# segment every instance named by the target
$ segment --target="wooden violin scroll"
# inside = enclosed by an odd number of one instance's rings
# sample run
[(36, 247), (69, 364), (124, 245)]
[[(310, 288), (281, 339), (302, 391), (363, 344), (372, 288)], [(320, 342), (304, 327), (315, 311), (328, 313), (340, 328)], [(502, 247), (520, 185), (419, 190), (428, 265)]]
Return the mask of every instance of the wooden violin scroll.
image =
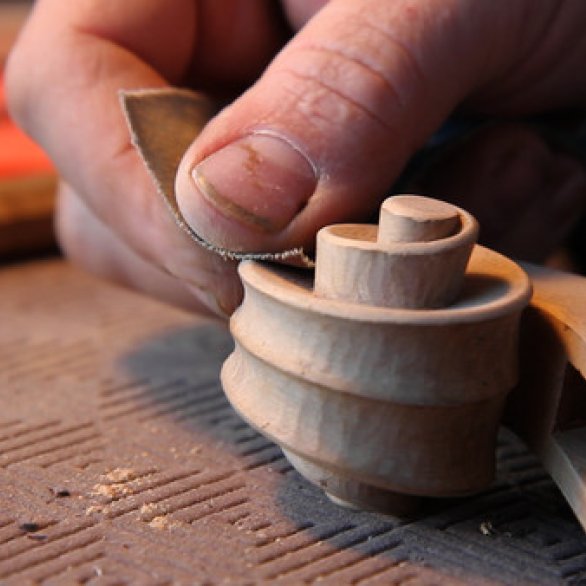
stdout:
[(280, 445), (297, 470), (340, 504), (401, 514), (411, 509), (415, 497), (463, 495), (486, 487), (493, 479), (496, 433), (506, 396), (517, 380), (518, 319), (530, 296), (529, 279), (519, 266), (498, 254), (476, 245), (477, 224), (470, 214), (446, 203), (410, 195), (390, 197), (382, 206), (379, 226), (341, 225), (326, 227), (318, 234), (315, 275), (290, 268), (243, 262), (239, 268), (246, 292), (243, 303), (233, 316), (230, 325), (236, 348), (224, 365), (221, 378), (228, 398), (240, 414), (259, 431)]

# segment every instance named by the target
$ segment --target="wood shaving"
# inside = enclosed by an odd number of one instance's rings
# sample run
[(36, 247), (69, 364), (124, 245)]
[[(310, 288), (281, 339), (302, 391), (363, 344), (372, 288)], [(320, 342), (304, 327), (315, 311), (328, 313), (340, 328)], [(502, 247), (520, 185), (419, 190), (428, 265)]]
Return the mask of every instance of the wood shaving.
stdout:
[(132, 489), (126, 485), (121, 483), (115, 484), (98, 484), (94, 485), (93, 489), (92, 494), (106, 497), (111, 500), (115, 500), (127, 495), (132, 494)]
[(127, 468), (117, 468), (112, 470), (106, 474), (102, 477), (106, 482), (113, 483), (124, 483), (133, 480), (137, 477), (137, 473), (133, 469)]
[(139, 513), (139, 518), (143, 521), (151, 521), (155, 517), (165, 514), (164, 508), (159, 505), (155, 503), (146, 503), (141, 506)]
[(152, 528), (159, 530), (169, 529), (174, 527), (178, 527), (181, 523), (171, 520), (165, 515), (161, 515), (153, 518), (148, 524)]

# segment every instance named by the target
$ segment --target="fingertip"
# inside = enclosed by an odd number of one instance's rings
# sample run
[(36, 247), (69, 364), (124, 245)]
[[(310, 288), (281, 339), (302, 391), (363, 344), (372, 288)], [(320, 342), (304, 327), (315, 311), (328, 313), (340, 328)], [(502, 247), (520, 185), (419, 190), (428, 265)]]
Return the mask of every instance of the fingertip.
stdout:
[(305, 206), (315, 191), (318, 180), (316, 170), (305, 154), (288, 139), (276, 133), (258, 130), (225, 146), (194, 165), (189, 152), (181, 163), (176, 181), (176, 195), (179, 208), (185, 220), (198, 235), (217, 246), (239, 251), (252, 251), (268, 249), (278, 245), (280, 234)]
[[(313, 242), (318, 229), (327, 224), (361, 219), (374, 211), (393, 184), (409, 157), (455, 106), (470, 83), (470, 63), (454, 72), (458, 75), (437, 75), (442, 66), (453, 61), (450, 48), (443, 43), (443, 31), (429, 11), (421, 11), (405, 21), (405, 3), (386, 5), (369, 0), (352, 3), (320, 3), (325, 5), (277, 56), (256, 84), (209, 123), (181, 164), (176, 182), (177, 204), (187, 223), (207, 242), (236, 251), (274, 251)], [(421, 59), (415, 59), (410, 48), (418, 40), (425, 39)], [(430, 89), (436, 90), (430, 103)]]

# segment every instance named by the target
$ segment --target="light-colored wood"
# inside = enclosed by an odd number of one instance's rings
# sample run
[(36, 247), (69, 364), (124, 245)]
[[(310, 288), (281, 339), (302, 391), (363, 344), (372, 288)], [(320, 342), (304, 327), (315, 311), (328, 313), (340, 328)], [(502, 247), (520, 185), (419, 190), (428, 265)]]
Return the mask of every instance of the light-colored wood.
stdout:
[[(294, 466), (310, 480), (323, 487), (337, 502), (399, 513), (411, 507), (411, 502), (396, 495), (445, 496), (464, 494), (482, 489), (491, 482), (494, 471), (495, 438), (507, 394), (517, 381), (517, 334), (519, 317), (530, 296), (530, 283), (524, 271), (512, 261), (479, 246), (474, 247), (465, 276), (458, 273), (462, 255), (467, 260), (476, 232), (476, 222), (456, 208), (459, 231), (437, 240), (378, 244), (375, 227), (345, 226), (325, 229), (326, 252), (318, 240), (315, 291), (309, 273), (246, 261), (239, 269), (245, 288), (245, 300), (230, 322), (237, 348), (224, 365), (222, 379), (227, 395), (238, 412), (256, 428), (282, 446)], [(460, 257), (453, 275), (447, 274), (442, 260), (435, 271), (429, 268), (436, 260), (417, 265), (425, 274), (411, 277), (407, 270), (379, 280), (371, 269), (361, 274), (360, 265), (372, 261), (372, 251), (392, 265), (395, 258), (435, 256), (448, 248)], [(426, 308), (425, 278), (429, 276), (456, 296), (447, 307)], [(354, 271), (343, 296), (318, 282), (318, 274), (333, 282), (338, 272)], [(368, 255), (360, 261), (346, 262), (356, 252)], [(383, 297), (381, 304), (364, 302), (373, 298)], [(413, 309), (410, 294), (420, 298)], [(374, 261), (384, 272), (385, 262)], [(415, 215), (422, 216), (420, 200)]]
[(447, 203), (416, 195), (400, 195), (387, 199), (381, 207), (377, 240), (381, 246), (398, 242), (426, 242), (448, 237), (453, 235), (461, 229), (462, 220), (460, 216), (464, 215), (472, 224), (470, 215)]
[(584, 379), (586, 372), (586, 278), (540, 267), (527, 265), (534, 289), (531, 305), (523, 318), (521, 354), (521, 381), (511, 396), (508, 408), (507, 424), (522, 437), (541, 459), (544, 466), (558, 485), (582, 525), (586, 530), (586, 383)]
[(470, 214), (454, 206), (419, 196), (394, 196), (382, 205), (379, 226), (357, 225), (337, 225), (324, 228), (317, 234), (315, 281), (315, 294), (323, 298), (346, 300), (371, 306), (407, 308), (434, 308), (449, 305), (459, 294), (468, 260), (478, 234), (478, 225)]

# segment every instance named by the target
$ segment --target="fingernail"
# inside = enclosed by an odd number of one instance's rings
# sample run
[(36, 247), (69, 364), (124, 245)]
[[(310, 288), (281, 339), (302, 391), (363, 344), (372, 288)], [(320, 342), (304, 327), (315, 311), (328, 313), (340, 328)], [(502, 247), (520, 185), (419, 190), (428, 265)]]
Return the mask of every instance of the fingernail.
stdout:
[[(256, 233), (275, 234), (284, 229), (305, 205), (316, 188), (317, 178), (313, 167), (307, 158), (287, 140), (273, 134), (259, 133), (242, 138), (211, 155), (193, 169), (191, 176), (199, 194), (224, 218), (235, 222)], [(210, 224), (210, 219), (195, 201), (186, 202), (184, 196), (179, 204), (186, 219), (201, 236), (217, 244), (226, 245), (226, 239), (220, 234), (210, 234), (209, 231), (222, 231), (222, 225)]]

